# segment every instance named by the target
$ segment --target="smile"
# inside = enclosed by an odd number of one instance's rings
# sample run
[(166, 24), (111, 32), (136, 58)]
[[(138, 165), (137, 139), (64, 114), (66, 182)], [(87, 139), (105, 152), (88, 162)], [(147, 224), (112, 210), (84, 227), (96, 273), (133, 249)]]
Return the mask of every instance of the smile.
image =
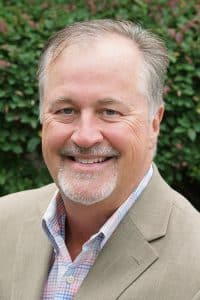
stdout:
[(114, 162), (117, 158), (116, 156), (108, 156), (110, 157), (102, 156), (95, 156), (91, 157), (87, 156), (63, 156), (64, 162), (65, 160), (71, 170), (79, 172), (104, 172), (105, 168), (110, 167)]
[(90, 164), (101, 163), (110, 159), (112, 158), (110, 157), (104, 157), (88, 158), (72, 157), (68, 157), (72, 160), (79, 163), (84, 164)]

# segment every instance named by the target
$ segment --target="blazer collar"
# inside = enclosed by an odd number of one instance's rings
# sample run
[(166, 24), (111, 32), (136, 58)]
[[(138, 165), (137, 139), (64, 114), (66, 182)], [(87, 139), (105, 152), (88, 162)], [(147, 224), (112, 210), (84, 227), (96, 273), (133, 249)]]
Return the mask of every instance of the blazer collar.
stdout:
[(169, 186), (163, 179), (159, 173), (157, 167), (153, 163), (153, 175), (149, 183), (129, 212), (129, 216), (140, 231), (147, 241), (151, 241), (165, 236), (171, 212), (174, 194), (174, 192)]

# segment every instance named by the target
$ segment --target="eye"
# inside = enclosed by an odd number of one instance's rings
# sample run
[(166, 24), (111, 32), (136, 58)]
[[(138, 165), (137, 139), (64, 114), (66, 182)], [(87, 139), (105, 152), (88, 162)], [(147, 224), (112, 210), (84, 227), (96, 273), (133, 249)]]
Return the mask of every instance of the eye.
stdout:
[(118, 116), (122, 114), (118, 111), (111, 109), (104, 109), (102, 112), (103, 116), (107, 117)]
[(75, 112), (76, 111), (72, 108), (62, 108), (64, 109), (59, 109), (61, 110), (57, 111), (57, 113), (67, 115), (73, 115)]

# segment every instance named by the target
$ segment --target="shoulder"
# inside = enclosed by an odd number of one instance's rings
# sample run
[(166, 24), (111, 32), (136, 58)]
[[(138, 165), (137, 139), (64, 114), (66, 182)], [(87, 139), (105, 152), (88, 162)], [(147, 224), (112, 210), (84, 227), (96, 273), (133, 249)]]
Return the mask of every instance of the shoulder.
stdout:
[[(183, 228), (187, 227), (191, 229), (191, 227), (194, 227), (196, 233), (196, 225), (200, 226), (200, 214), (194, 206), (185, 197), (175, 190), (168, 185), (158, 172), (159, 171), (155, 170), (155, 178), (153, 186), (153, 188), (154, 193), (156, 188), (160, 192), (154, 195), (166, 203), (171, 203), (171, 212), (169, 220), (169, 225), (171, 221), (176, 220), (176, 223), (177, 227)], [(159, 185), (157, 188), (154, 186)], [(183, 230), (179, 230), (182, 231), (183, 233)]]
[[(165, 237), (163, 240), (165, 247), (166, 252), (170, 253), (171, 260), (174, 254), (174, 264), (181, 262), (181, 263), (185, 262), (185, 268), (189, 273), (194, 272), (194, 274), (199, 274), (200, 270), (200, 236), (199, 232), (200, 228), (200, 214), (185, 197), (170, 187), (162, 178), (157, 178), (161, 176), (156, 173), (156, 176), (160, 185), (160, 192), (156, 196), (159, 201), (164, 203), (163, 207), (166, 209), (163, 212), (163, 219), (166, 218), (166, 232)], [(167, 214), (167, 206), (168, 208), (168, 217)]]
[(172, 192), (173, 197), (172, 208), (170, 220), (170, 224), (174, 225), (174, 231), (176, 225), (177, 230), (176, 230), (178, 234), (180, 234), (189, 242), (193, 240), (193, 244), (196, 240), (196, 242), (200, 251), (200, 237), (199, 233), (200, 227), (200, 214), (192, 205), (187, 199), (175, 191)]
[(23, 214), (28, 215), (32, 214), (35, 209), (37, 209), (41, 210), (41, 214), (43, 209), (45, 210), (49, 202), (53, 196), (56, 190), (56, 185), (54, 184), (50, 184), (39, 188), (27, 190), (11, 194), (1, 197), (0, 198), (0, 219), (5, 218), (9, 216), (9, 219), (13, 215), (15, 216), (19, 214), (21, 215)]
[(147, 239), (148, 240), (152, 240), (163, 236), (170, 237), (174, 236), (175, 238), (174, 242), (181, 240), (179, 239), (191, 238), (191, 243), (198, 243), (198, 249), (200, 249), (200, 237), (199, 233), (200, 223), (200, 214), (191, 204), (187, 199), (170, 187), (160, 175), (155, 165), (154, 166), (154, 173), (149, 183), (134, 206), (131, 212), (132, 218)]

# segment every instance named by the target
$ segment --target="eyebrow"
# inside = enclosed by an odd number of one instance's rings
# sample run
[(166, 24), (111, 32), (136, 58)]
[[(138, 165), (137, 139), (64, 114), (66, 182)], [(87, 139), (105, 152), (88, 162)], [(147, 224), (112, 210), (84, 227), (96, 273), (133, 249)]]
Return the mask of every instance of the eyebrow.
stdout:
[(104, 98), (106, 99), (101, 99), (96, 102), (101, 105), (116, 104), (124, 105), (124, 102), (122, 100), (110, 98)]
[(64, 102), (65, 103), (74, 104), (76, 101), (70, 98), (60, 97), (56, 99), (55, 102), (56, 103), (63, 103)]
[[(122, 99), (106, 98), (101, 99), (97, 100), (97, 104), (100, 105), (109, 105), (114, 104), (123, 105), (123, 106), (125, 105), (124, 101), (120, 100)], [(54, 104), (65, 103), (71, 104), (72, 105), (77, 104), (77, 101), (74, 99), (67, 97), (59, 97), (55, 100)]]

